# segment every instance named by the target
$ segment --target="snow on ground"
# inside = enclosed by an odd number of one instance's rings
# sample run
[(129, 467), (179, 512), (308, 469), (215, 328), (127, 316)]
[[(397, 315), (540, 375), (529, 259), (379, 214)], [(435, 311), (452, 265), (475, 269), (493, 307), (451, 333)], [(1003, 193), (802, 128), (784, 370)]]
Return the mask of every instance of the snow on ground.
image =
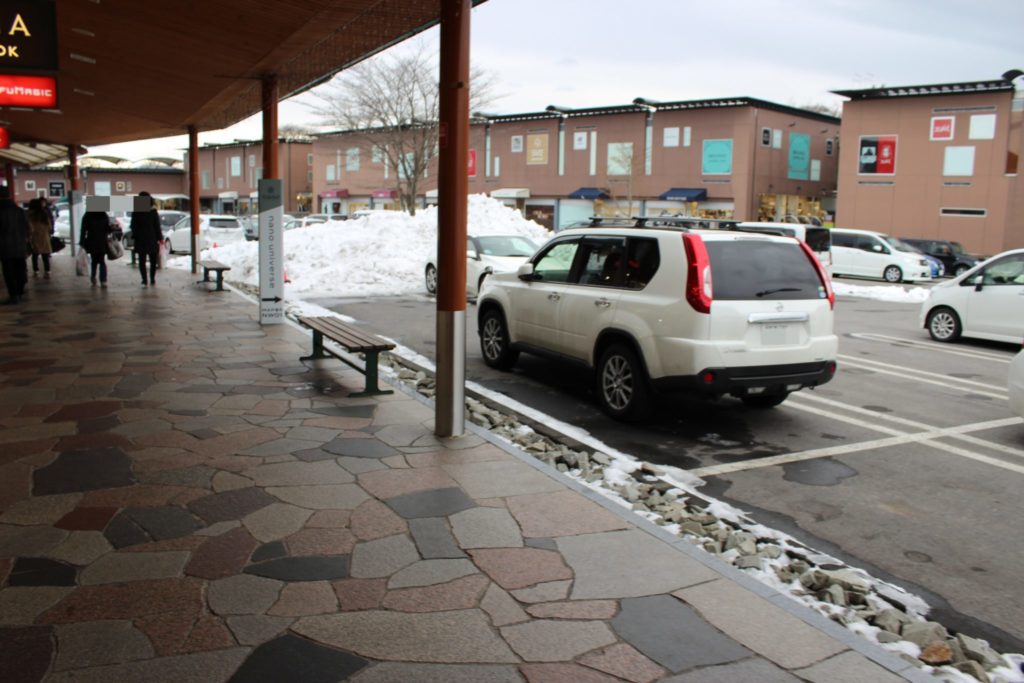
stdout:
[(871, 299), (875, 300), (900, 303), (921, 303), (927, 299), (930, 289), (925, 287), (910, 287), (887, 285), (880, 285), (872, 286), (851, 284), (847, 282), (833, 279), (832, 283), (833, 289), (837, 296), (846, 296)]
[[(284, 232), (284, 271), (291, 283), (285, 285), (286, 299), (306, 294), (324, 297), (386, 296), (425, 292), (424, 271), (426, 262), (436, 254), (438, 212), (436, 206), (418, 211), (414, 217), (402, 212), (384, 212), (346, 221), (334, 221)], [(471, 235), (523, 234), (543, 243), (550, 234), (543, 226), (524, 219), (517, 211), (483, 195), (472, 195), (469, 199), (467, 232)], [(230, 274), (232, 280), (258, 285), (258, 241), (233, 243), (203, 253), (232, 267)], [(171, 267), (190, 267), (189, 257), (182, 257), (170, 260)]]

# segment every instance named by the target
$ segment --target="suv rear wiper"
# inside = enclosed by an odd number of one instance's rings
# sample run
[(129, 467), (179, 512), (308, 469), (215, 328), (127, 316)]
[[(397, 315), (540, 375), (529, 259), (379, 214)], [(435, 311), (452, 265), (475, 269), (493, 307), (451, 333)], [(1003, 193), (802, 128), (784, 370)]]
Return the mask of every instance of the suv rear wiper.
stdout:
[(765, 290), (756, 293), (755, 295), (759, 298), (772, 294), (780, 292), (797, 292), (802, 291), (801, 288), (785, 287), (784, 288), (780, 288)]

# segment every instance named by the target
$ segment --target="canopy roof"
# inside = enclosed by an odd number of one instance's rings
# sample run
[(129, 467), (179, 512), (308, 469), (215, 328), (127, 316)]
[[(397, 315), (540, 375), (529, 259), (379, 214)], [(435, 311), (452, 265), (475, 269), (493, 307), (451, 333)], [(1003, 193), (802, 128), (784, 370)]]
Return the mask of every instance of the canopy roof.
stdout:
[(439, 22), (440, 0), (208, 0), (184, 3), (179, 0), (56, 0), (59, 59), (57, 79), (58, 111), (0, 110), (0, 125), (9, 128), (12, 150), (0, 150), (0, 158), (20, 163), (42, 163), (66, 156), (66, 152), (31, 143), (95, 145), (183, 134), (191, 124), (201, 131), (225, 128), (261, 110), (261, 77), (276, 73), (282, 100), (330, 78), (336, 73)]

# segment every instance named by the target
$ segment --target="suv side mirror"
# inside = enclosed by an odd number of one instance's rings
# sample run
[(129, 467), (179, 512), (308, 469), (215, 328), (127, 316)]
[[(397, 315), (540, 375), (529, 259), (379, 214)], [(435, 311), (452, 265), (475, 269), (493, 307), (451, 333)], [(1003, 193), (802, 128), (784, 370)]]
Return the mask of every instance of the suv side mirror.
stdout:
[(527, 262), (520, 265), (517, 270), (517, 275), (521, 280), (528, 281), (538, 279), (534, 272), (534, 268), (533, 263)]
[(882, 245), (875, 243), (871, 247), (874, 252), (881, 253), (886, 253)]
[(975, 287), (975, 291), (981, 291), (983, 287), (984, 277), (982, 274), (977, 274), (973, 279), (973, 283)]
[(470, 248), (467, 251), (467, 257), (473, 260), (481, 260), (480, 256), (476, 249)]

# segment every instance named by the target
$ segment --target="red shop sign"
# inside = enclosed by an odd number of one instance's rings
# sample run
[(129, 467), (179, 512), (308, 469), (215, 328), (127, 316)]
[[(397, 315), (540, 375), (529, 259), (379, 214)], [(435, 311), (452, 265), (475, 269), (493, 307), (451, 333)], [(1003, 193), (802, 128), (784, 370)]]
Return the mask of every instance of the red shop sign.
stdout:
[(54, 77), (46, 76), (28, 76), (0, 74), (0, 106), (7, 106), (37, 108), (57, 108), (57, 96), (56, 81)]
[(9, 148), (10, 142), (9, 138), (9, 134), (6, 128), (0, 127), (0, 149), (5, 149)]

